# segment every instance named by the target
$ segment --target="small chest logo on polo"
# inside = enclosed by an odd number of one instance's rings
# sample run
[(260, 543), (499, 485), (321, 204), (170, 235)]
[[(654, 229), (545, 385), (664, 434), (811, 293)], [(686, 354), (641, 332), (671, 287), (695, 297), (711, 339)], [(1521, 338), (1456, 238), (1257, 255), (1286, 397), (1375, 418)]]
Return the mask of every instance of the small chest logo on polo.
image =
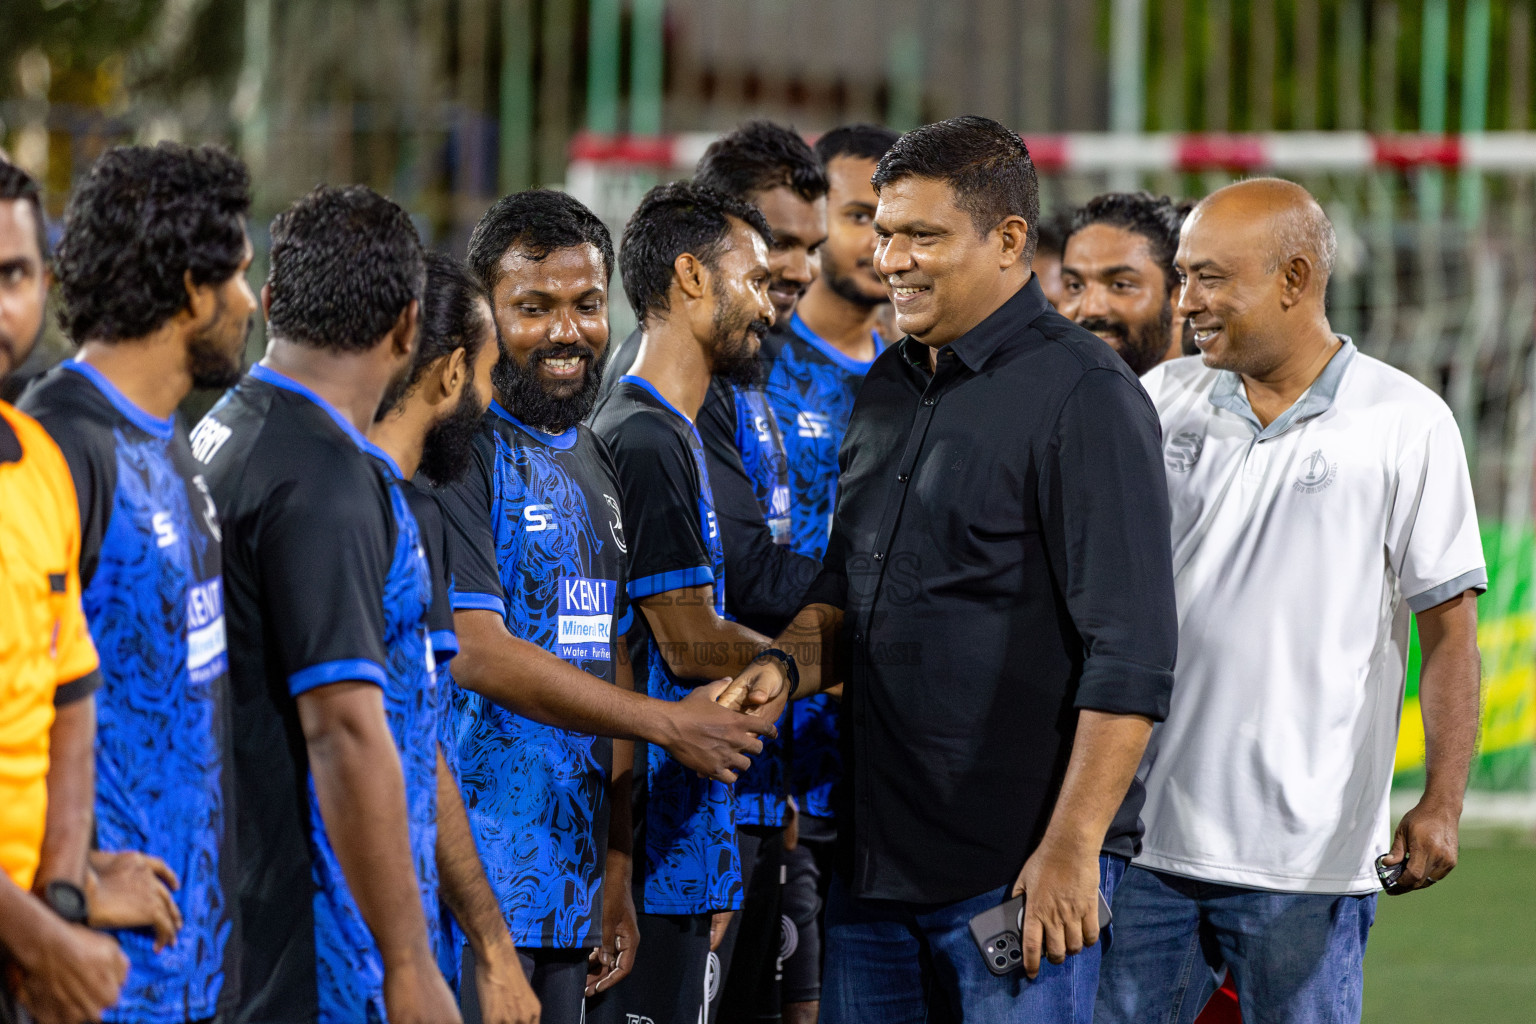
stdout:
[(524, 507), (523, 512), (523, 519), (528, 532), (539, 532), (557, 528), (553, 506), (548, 504), (531, 504)]
[(189, 587), (187, 604), (187, 665), (192, 681), (197, 684), (205, 683), (227, 670), (225, 621), (222, 600), (222, 579), (217, 578)]
[(1199, 433), (1186, 431), (1175, 435), (1169, 443), (1165, 455), (1165, 463), (1169, 470), (1179, 473), (1187, 473), (1193, 469), (1202, 454), (1204, 437)]
[(618, 500), (604, 492), (603, 497), (611, 512), (612, 516), (609, 522), (610, 535), (621, 553), (627, 554), (627, 547), (624, 534), (621, 509)]
[(562, 577), (557, 581), (558, 593), (557, 655), (568, 660), (610, 661), (610, 634), (613, 620), (616, 583), (610, 580), (595, 580), (577, 577)]
[(162, 549), (174, 545), (179, 538), (172, 515), (168, 512), (162, 511), (153, 513), (152, 520), (152, 526), (156, 541), (156, 546)]
[(1292, 486), (1297, 492), (1310, 494), (1318, 492), (1326, 488), (1332, 483), (1337, 472), (1337, 462), (1330, 462), (1318, 448), (1302, 460), (1300, 471)]
[(799, 411), (796, 416), (798, 437), (815, 439), (829, 436), (831, 432), (828, 418), (823, 414), (806, 411)]

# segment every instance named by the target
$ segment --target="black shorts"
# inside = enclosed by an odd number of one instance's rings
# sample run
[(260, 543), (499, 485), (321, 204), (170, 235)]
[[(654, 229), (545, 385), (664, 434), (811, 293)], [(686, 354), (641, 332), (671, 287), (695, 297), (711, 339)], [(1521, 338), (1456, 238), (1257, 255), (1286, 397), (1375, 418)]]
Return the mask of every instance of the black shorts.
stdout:
[(833, 849), (835, 835), (828, 820), (802, 817), (801, 838), (797, 847), (784, 853), (785, 877), (782, 893), (782, 967), (781, 996), (783, 1004), (819, 1001), (822, 963), (821, 916), (833, 868)]
[(587, 1001), (588, 1024), (697, 1024), (706, 1001), (707, 966), (710, 959), (709, 942), (711, 914), (661, 915), (639, 913), (640, 942), (633, 971), (612, 988)]
[(783, 829), (779, 827), (741, 826), (738, 830), (738, 845), (743, 869), (744, 907), (735, 914), (718, 952), (722, 984), (709, 1005), (709, 1024), (753, 1024), (780, 1020), (778, 981), (780, 937), (780, 890), (782, 877)]
[[(582, 1024), (589, 951), (578, 949), (547, 949), (530, 947), (519, 949), (519, 958), (526, 976), (541, 1005), (540, 1024)], [(481, 1024), (482, 1018), (475, 981), (475, 962), (472, 948), (466, 944), (463, 948), (461, 964), (460, 1005), (464, 1024)]]

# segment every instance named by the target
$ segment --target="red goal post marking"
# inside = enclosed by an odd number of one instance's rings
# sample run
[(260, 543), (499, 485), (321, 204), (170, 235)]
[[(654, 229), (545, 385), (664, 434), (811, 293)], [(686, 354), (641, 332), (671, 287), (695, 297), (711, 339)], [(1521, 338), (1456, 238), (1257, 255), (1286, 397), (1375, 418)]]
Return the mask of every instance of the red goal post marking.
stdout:
[[(1340, 172), (1427, 167), (1492, 172), (1536, 171), (1536, 132), (1496, 132), (1462, 135), (1374, 134), (1362, 132), (1281, 132), (1245, 134), (1111, 133), (1073, 133), (1023, 136), (1037, 166), (1043, 173), (1131, 171), (1150, 172), (1222, 170), (1237, 172)], [(656, 137), (608, 136), (580, 133), (572, 140), (569, 152), (571, 164), (690, 171), (716, 134), (688, 132)]]

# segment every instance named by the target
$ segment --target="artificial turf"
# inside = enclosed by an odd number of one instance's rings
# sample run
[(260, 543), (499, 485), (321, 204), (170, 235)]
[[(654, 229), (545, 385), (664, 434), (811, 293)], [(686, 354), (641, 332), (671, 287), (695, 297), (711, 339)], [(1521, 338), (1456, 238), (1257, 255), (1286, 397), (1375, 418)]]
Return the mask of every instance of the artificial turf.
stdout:
[(1432, 889), (1399, 897), (1379, 896), (1376, 919), (1367, 945), (1364, 1021), (1369, 1024), (1508, 1024), (1536, 1022), (1536, 846), (1529, 837), (1483, 836), (1473, 846), (1465, 840), (1456, 871)]

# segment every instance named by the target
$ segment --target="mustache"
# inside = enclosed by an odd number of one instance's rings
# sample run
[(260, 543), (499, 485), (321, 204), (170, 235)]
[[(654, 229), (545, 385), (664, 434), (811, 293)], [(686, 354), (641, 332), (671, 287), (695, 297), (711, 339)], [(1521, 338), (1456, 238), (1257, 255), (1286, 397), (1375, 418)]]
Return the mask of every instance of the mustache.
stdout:
[(765, 339), (772, 326), (771, 322), (765, 319), (756, 319), (746, 326), (746, 332), (756, 336), (759, 341)]
[(1122, 322), (1103, 317), (1089, 317), (1077, 321), (1079, 326), (1093, 333), (1113, 334), (1123, 339), (1129, 334), (1126, 325)]

